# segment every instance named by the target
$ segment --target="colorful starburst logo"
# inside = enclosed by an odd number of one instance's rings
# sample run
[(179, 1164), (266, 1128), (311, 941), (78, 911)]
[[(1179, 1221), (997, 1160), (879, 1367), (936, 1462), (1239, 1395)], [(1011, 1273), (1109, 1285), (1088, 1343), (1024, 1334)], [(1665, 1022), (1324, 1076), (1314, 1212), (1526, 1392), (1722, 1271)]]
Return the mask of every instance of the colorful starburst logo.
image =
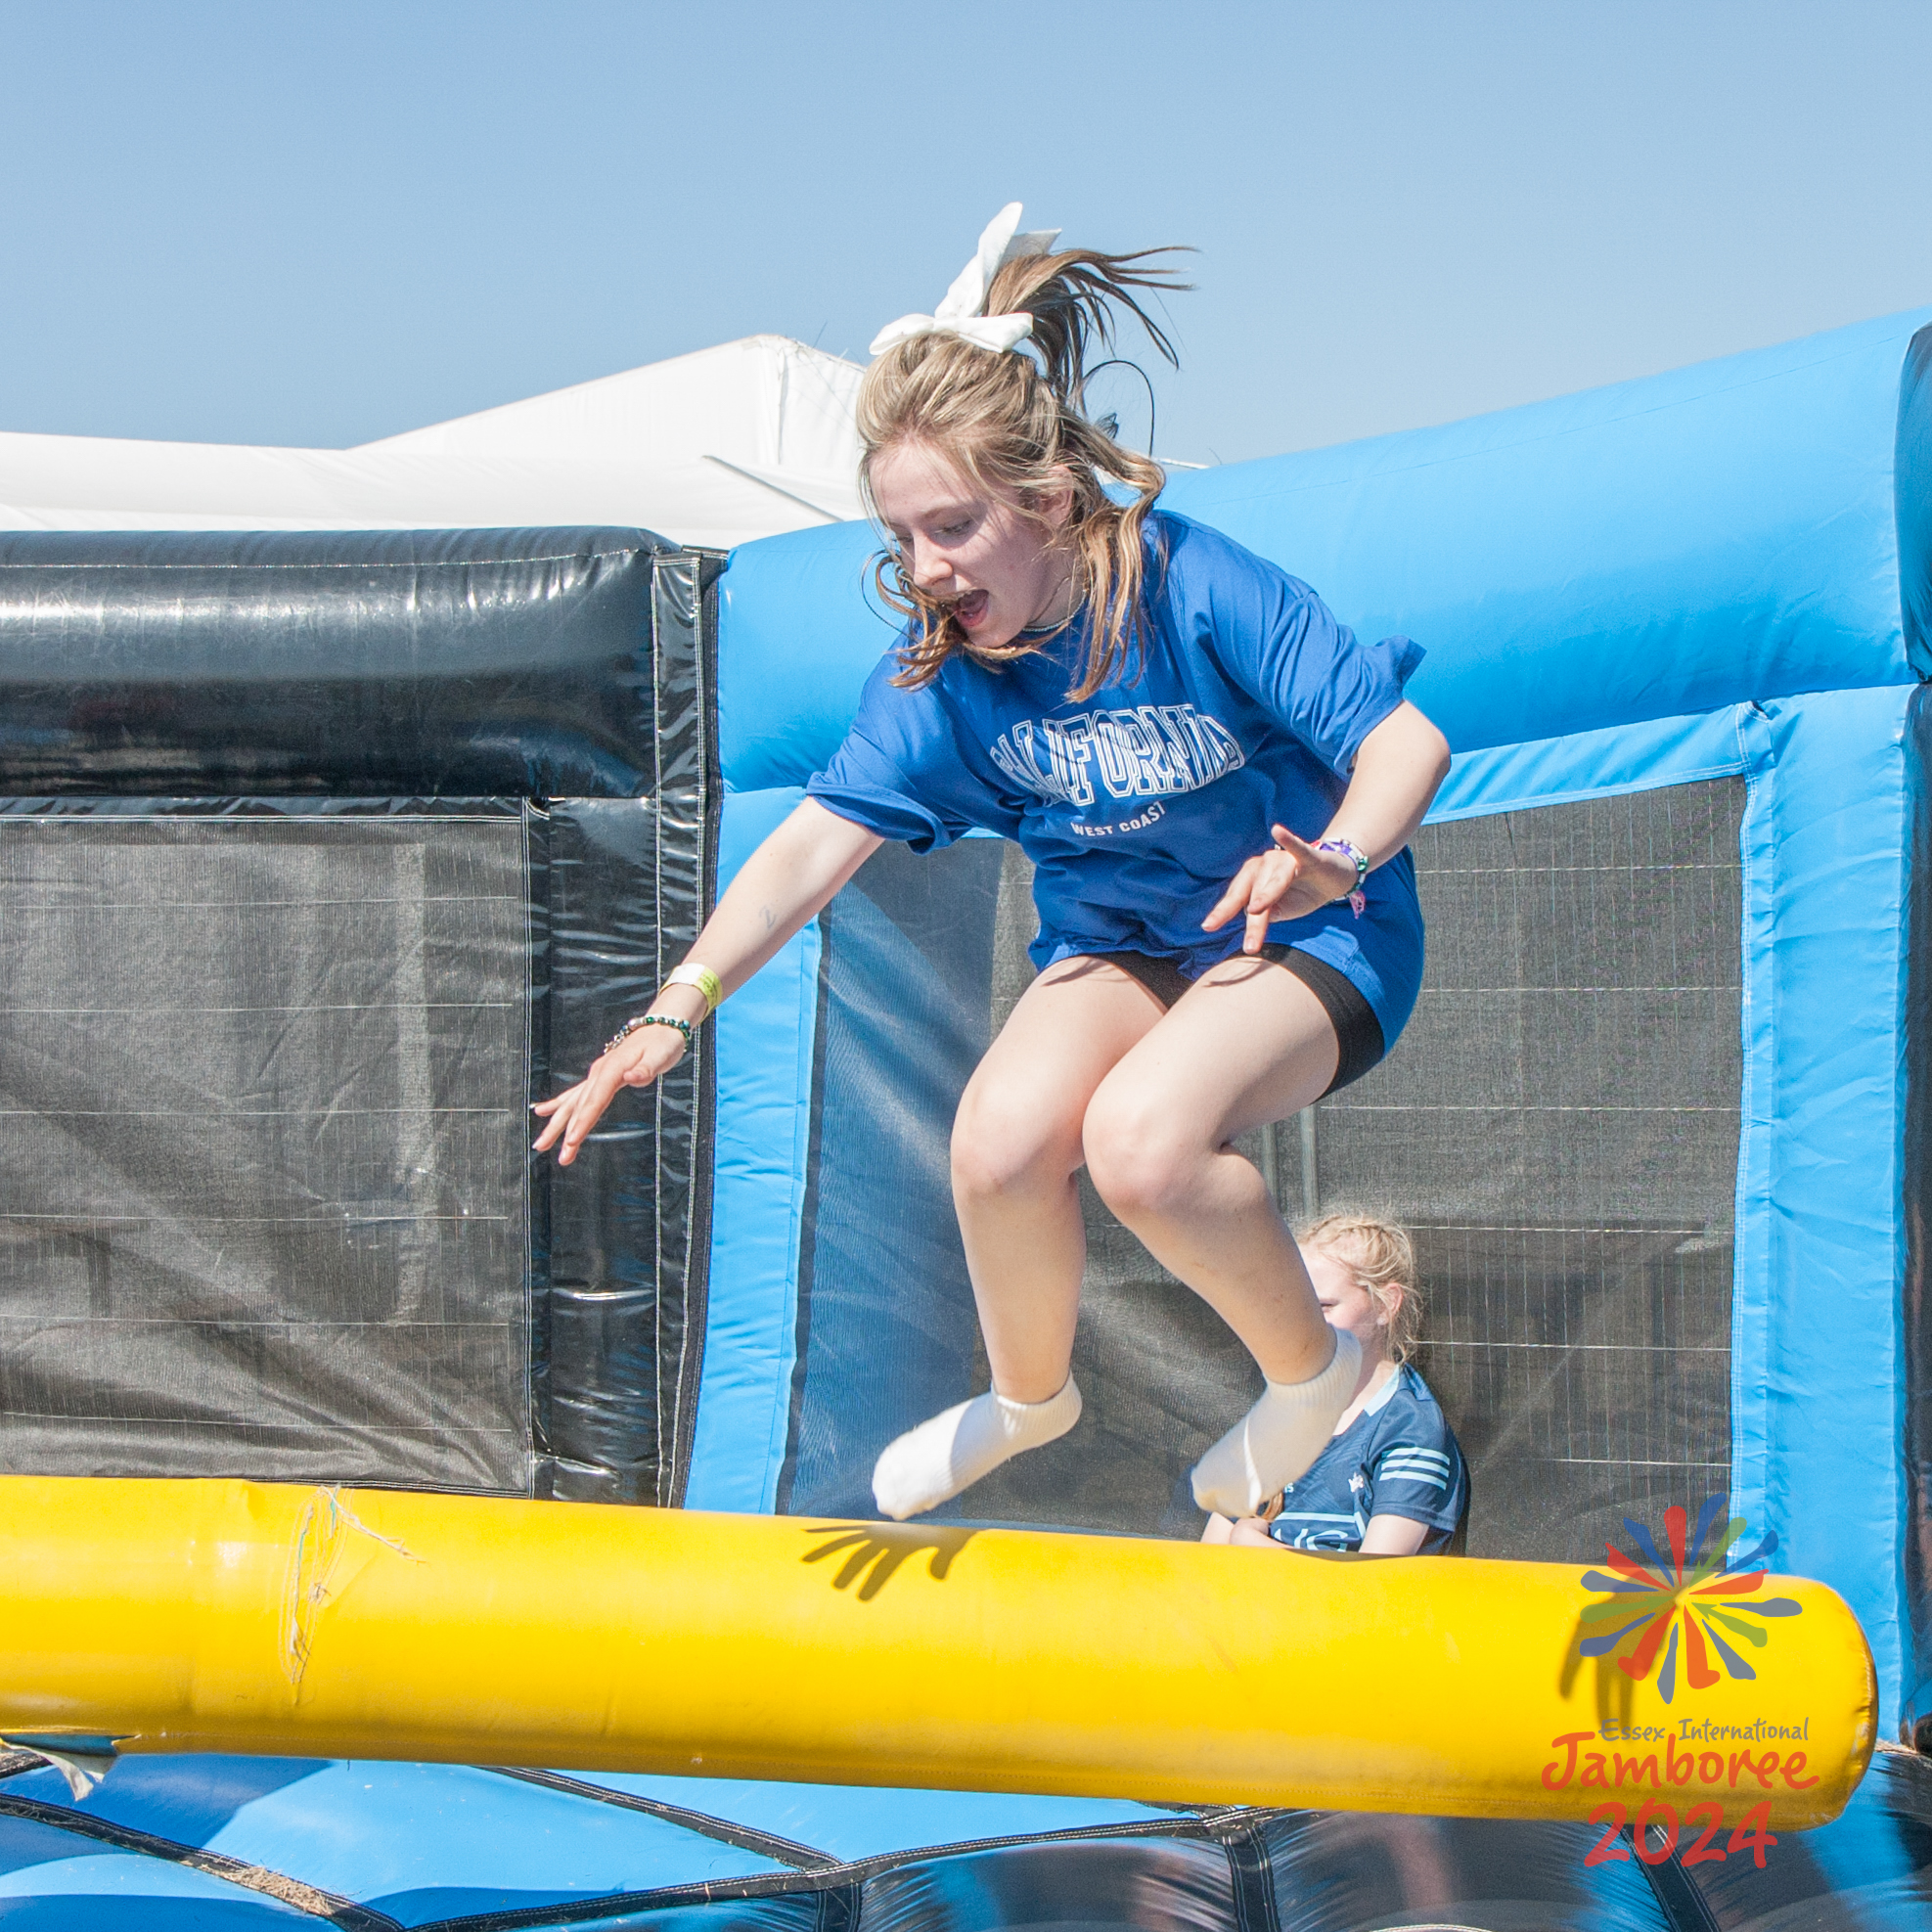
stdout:
[(1747, 1532), (1743, 1517), (1726, 1517), (1726, 1498), (1711, 1498), (1703, 1505), (1686, 1543), (1686, 1509), (1675, 1505), (1664, 1511), (1668, 1562), (1647, 1528), (1627, 1517), (1624, 1524), (1638, 1553), (1635, 1557), (1606, 1543), (1609, 1575), (1591, 1569), (1581, 1579), (1586, 1589), (1613, 1594), (1582, 1611), (1579, 1649), (1583, 1657), (1613, 1656), (1619, 1669), (1640, 1684), (1657, 1669), (1657, 1688), (1668, 1705), (1677, 1690), (1681, 1629), (1685, 1679), (1692, 1689), (1703, 1689), (1720, 1683), (1722, 1673), (1709, 1662), (1713, 1650), (1730, 1679), (1755, 1679), (1756, 1672), (1735, 1644), (1763, 1649), (1771, 1633), (1757, 1620), (1797, 1616), (1802, 1604), (1782, 1596), (1746, 1601), (1766, 1581), (1765, 1561), (1777, 1548), (1775, 1532), (1769, 1532), (1743, 1555), (1728, 1556)]

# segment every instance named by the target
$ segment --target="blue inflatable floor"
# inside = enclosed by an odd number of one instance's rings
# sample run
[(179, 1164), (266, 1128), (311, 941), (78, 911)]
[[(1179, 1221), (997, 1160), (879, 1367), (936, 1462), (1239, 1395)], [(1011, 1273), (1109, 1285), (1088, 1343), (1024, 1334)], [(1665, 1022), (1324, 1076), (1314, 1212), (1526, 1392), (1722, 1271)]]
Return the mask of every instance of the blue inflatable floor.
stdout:
[(1887, 1751), (1838, 1822), (1752, 1853), (1685, 1845), (1648, 1865), (1593, 1827), (1247, 1810), (1176, 1811), (1121, 1802), (374, 1763), (202, 1757), (128, 1759), (80, 1803), (60, 1773), (22, 1752), (0, 1759), (0, 1919), (22, 1926), (161, 1932), (327, 1924), (354, 1932), (528, 1932), (563, 1927), (701, 1932), (788, 1927), (843, 1932), (989, 1932), (1005, 1927), (1215, 1932), (1367, 1932), (1368, 1928), (1452, 1924), (1468, 1932), (1932, 1932), (1932, 1763)]

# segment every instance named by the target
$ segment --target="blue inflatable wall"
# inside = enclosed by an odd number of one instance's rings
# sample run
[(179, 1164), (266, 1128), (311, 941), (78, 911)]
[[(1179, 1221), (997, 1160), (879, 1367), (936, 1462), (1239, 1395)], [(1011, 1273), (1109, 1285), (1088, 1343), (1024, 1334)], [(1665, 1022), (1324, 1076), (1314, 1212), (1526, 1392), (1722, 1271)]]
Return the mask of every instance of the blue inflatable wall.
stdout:
[[(1932, 335), (1919, 311), (1632, 383), (1429, 430), (1176, 477), (1165, 499), (1307, 579), (1360, 633), (1413, 635), (1429, 651), (1411, 694), (1447, 731), (1459, 756), (1434, 817), (1464, 818), (1730, 776), (1744, 779), (1743, 1080), (1732, 1318), (1731, 1478), (1736, 1511), (1777, 1531), (1782, 1565), (1831, 1582), (1859, 1611), (1877, 1656), (1888, 1724), (1924, 1708), (1931, 1664), (1911, 1634), (1920, 1586), (1914, 1237), (1908, 1213), (1908, 908), (1923, 730), (1913, 693), (1932, 665)], [(713, 1295), (689, 1505), (753, 1510), (774, 1507), (796, 1418), (799, 1305), (820, 936), (810, 929), (721, 1016)], [(786, 811), (835, 745), (891, 630), (867, 595), (873, 533), (846, 525), (748, 545), (734, 556), (721, 592), (720, 738), (727, 787), (722, 877)]]

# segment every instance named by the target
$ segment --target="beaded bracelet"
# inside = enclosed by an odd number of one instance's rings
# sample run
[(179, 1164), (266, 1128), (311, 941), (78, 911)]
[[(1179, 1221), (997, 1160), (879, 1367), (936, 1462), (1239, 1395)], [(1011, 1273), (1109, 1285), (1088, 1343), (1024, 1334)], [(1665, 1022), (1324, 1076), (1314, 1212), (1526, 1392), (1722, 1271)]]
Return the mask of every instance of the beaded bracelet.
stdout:
[(1366, 911), (1366, 894), (1363, 889), (1370, 868), (1368, 857), (1362, 849), (1346, 838), (1325, 838), (1316, 843), (1314, 850), (1341, 853), (1350, 859), (1356, 870), (1356, 885), (1347, 895), (1348, 903), (1358, 921)]
[(607, 1044), (604, 1052), (607, 1054), (613, 1051), (634, 1032), (645, 1026), (654, 1024), (674, 1027), (683, 1035), (688, 1052), (695, 1046), (694, 1032), (691, 1023), (675, 1016), (649, 1013), (631, 1019), (624, 1023)]

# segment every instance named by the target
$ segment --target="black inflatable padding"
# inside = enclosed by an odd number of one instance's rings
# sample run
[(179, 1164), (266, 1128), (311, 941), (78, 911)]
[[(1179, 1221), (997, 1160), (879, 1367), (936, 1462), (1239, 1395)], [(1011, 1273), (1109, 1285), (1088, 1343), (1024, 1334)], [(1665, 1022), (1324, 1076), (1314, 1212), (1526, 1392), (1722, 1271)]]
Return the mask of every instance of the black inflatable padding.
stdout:
[(690, 1455), (704, 1319), (713, 1076), (709, 1037), (647, 1096), (623, 1095), (570, 1169), (529, 1160), (529, 1103), (577, 1077), (688, 949), (712, 903), (718, 814), (711, 584), (719, 562), (635, 530), (0, 536), (0, 1468), (21, 1472), (235, 1476), (473, 1489), (619, 1502), (676, 1503)]
[(654, 562), (681, 553), (649, 533), (613, 530), (240, 534), (33, 533), (0, 535), (0, 785), (13, 791), (634, 796), (651, 791), (656, 709), (651, 658)]

